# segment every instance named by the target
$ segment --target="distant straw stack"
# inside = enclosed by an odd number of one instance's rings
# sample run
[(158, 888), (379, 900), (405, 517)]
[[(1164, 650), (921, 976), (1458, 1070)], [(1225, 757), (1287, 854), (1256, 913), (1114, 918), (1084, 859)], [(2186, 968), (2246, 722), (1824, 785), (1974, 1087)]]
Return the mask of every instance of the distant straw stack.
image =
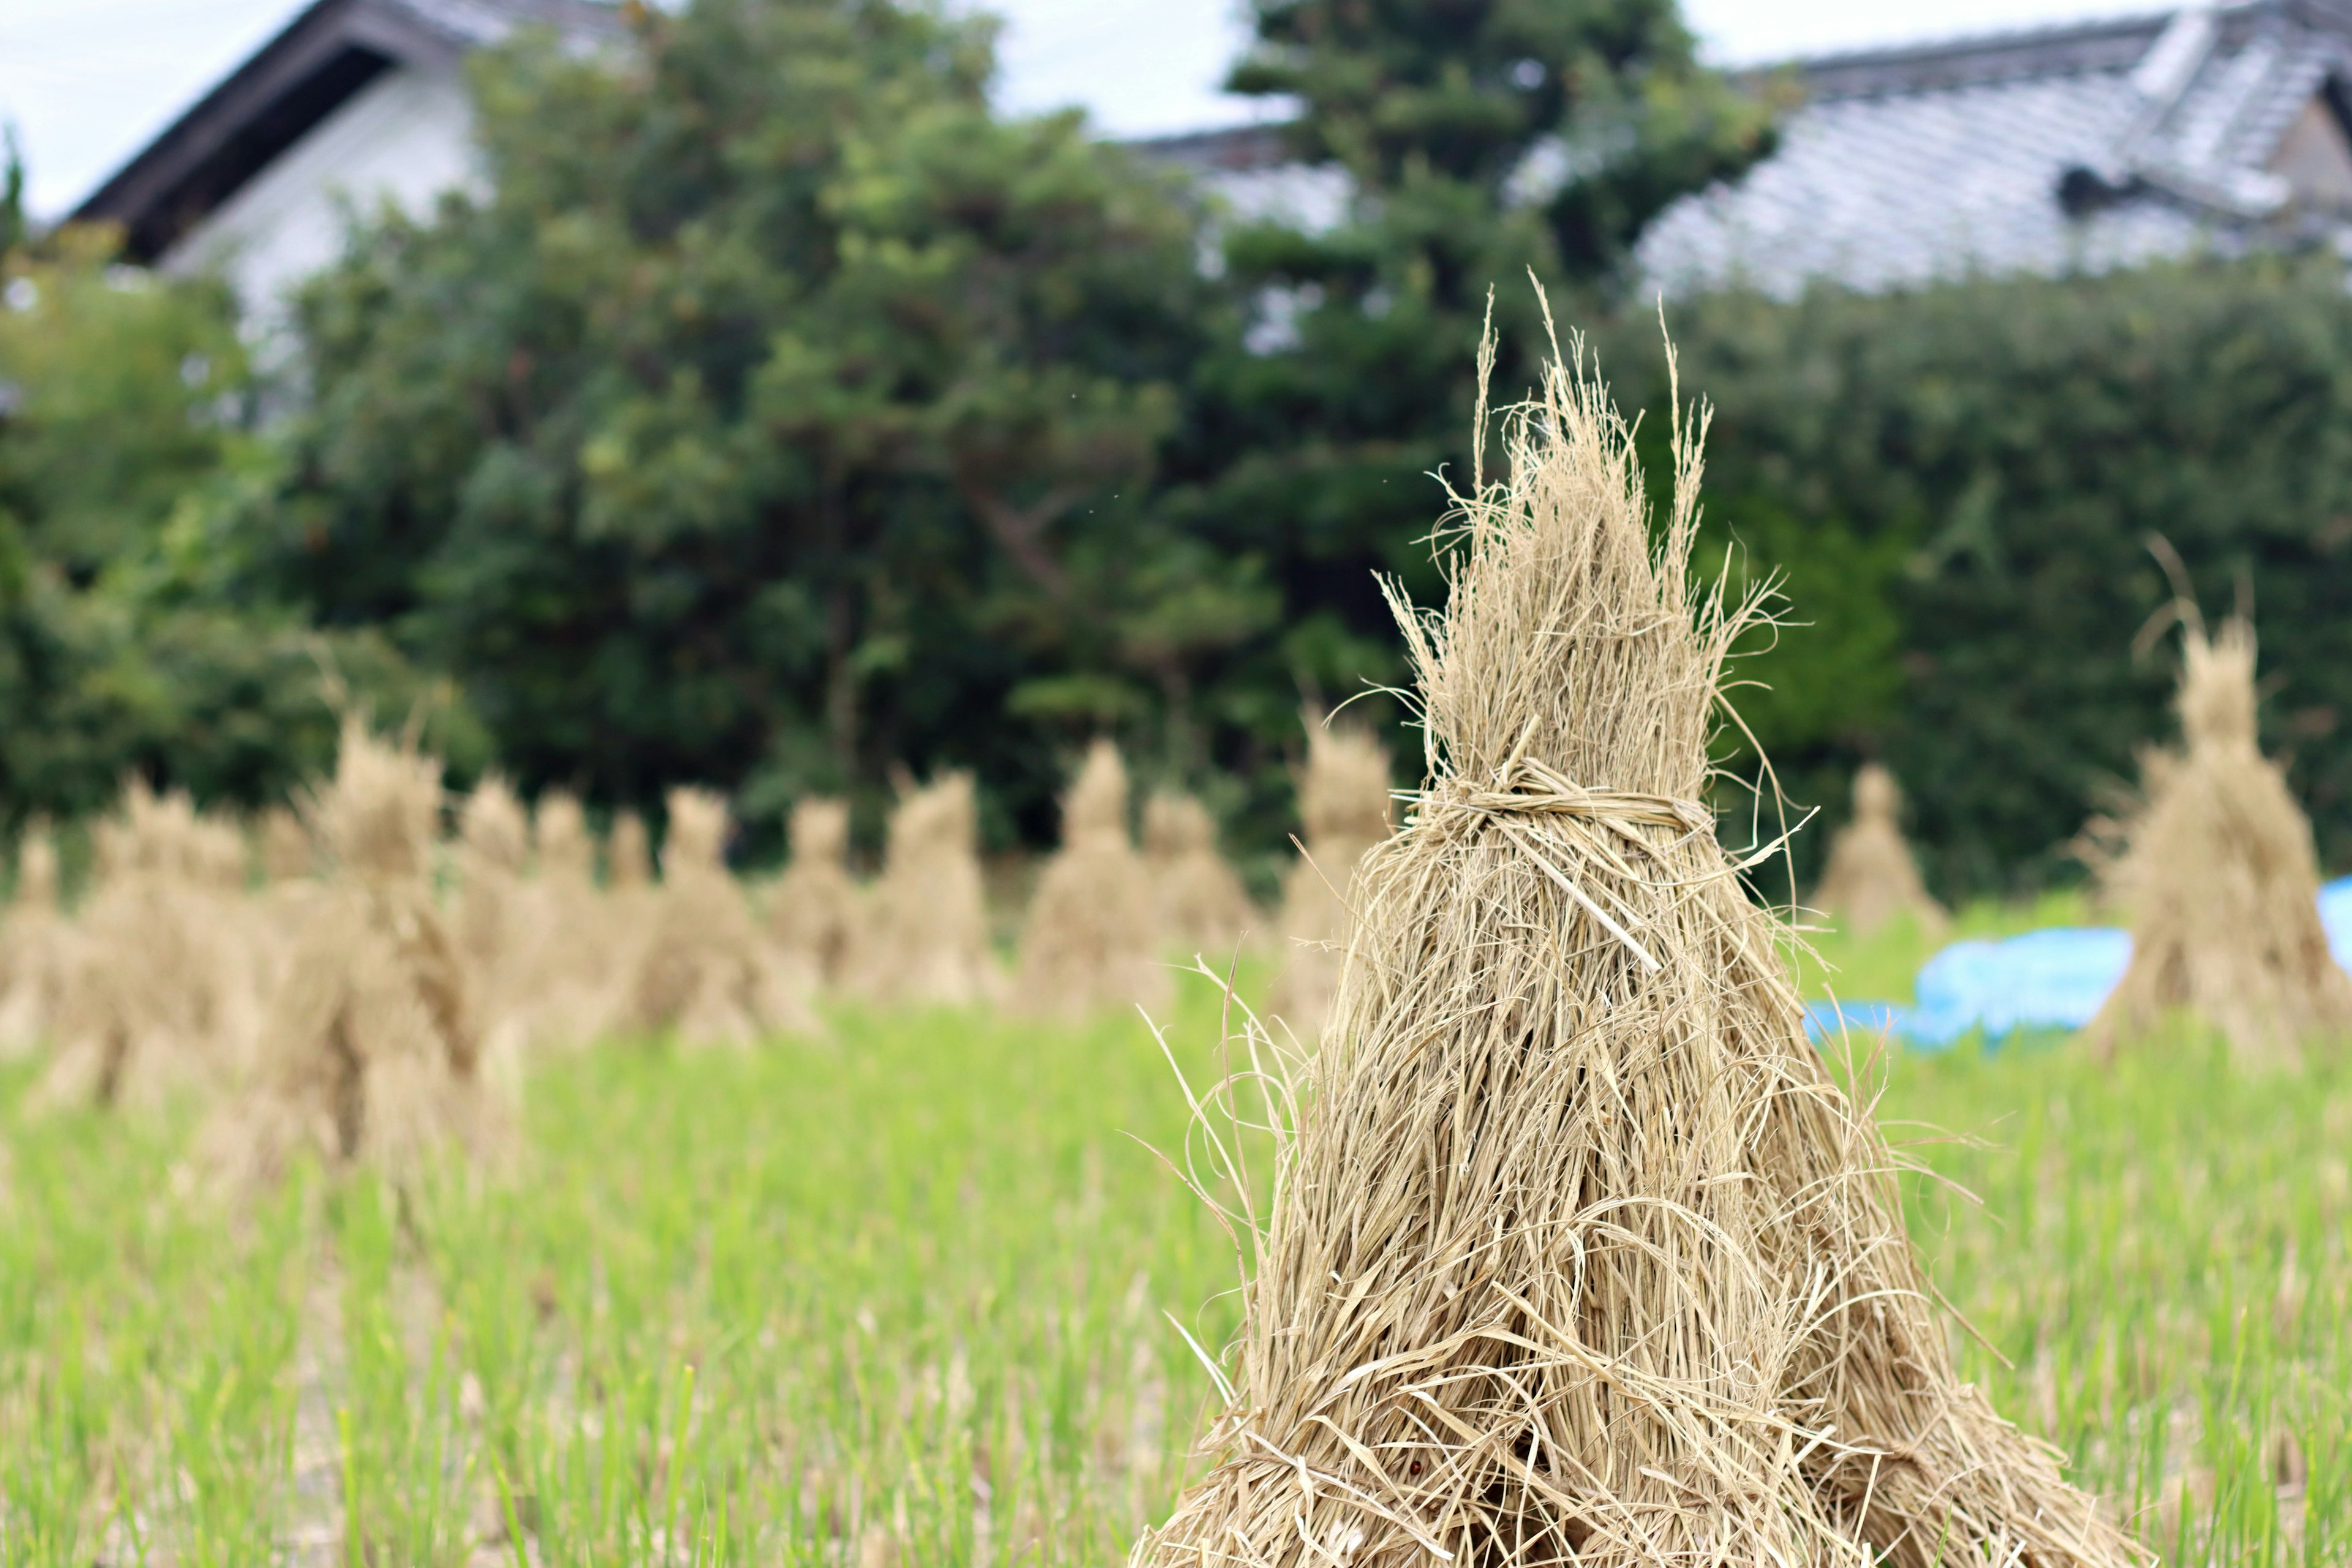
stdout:
[(2250, 1063), (2294, 1061), (2309, 1047), (2341, 1054), (2352, 1037), (2352, 980), (2334, 963), (2315, 906), (2318, 879), (2311, 830), (2279, 767), (2261, 755), (2255, 736), (2255, 637), (2251, 625), (2233, 617), (2210, 640), (2193, 622), (2184, 632), (2182, 669), (2176, 701), (2185, 745), (2144, 758), (2144, 802), (2122, 828), (2125, 848), (2103, 873), (2104, 892), (2129, 917), (2134, 951), (2124, 978), (2089, 1026), (2089, 1038), (2102, 1052), (2153, 1028), (2167, 1013), (2184, 1011), (2221, 1030), (2238, 1058)]
[(607, 844), (606, 858), (607, 887), (617, 891), (646, 889), (652, 881), (652, 860), (648, 835), (644, 819), (636, 811), (624, 810), (614, 815)]
[(621, 929), (613, 902), (599, 893), (594, 878), (595, 846), (579, 799), (564, 790), (549, 790), (541, 796), (535, 815), (536, 866), (524, 891), (530, 933), (520, 960), (521, 1035), (530, 1047), (572, 1048), (588, 1045), (613, 1027), (625, 1008), (632, 963), (630, 934)]
[[(1724, 658), (1748, 618), (1687, 577), (1699, 461), (1693, 427), (1677, 428), (1675, 507), (1654, 535), (1631, 437), (1599, 387), (1552, 363), (1540, 401), (1508, 421), (1507, 479), (1463, 501), (1446, 610), (1400, 616), (1426, 714), (1428, 785), (1404, 828), (1358, 871), (1357, 923), (1333, 1019), (1304, 1072), (1244, 1298), (1229, 1404), (1206, 1439), (1213, 1468), (1135, 1549), (1136, 1564), (1562, 1566), (2014, 1563), (2025, 1568), (2118, 1568), (2146, 1561), (2057, 1470), (2054, 1451), (2004, 1425), (1955, 1373), (1896, 1200), (1895, 1155), (1808, 1042), (1780, 926), (1746, 896), (1703, 805)], [(1244, 1083), (1223, 1091), (1252, 1120), (1272, 1098)]]
[(1949, 923), (1946, 913), (1928, 893), (1897, 822), (1901, 796), (1892, 774), (1877, 763), (1865, 763), (1857, 773), (1853, 787), (1853, 816), (1832, 838), (1822, 878), (1811, 900), (1812, 908), (1833, 918), (1847, 933), (1868, 938), (1898, 918), (1909, 917), (1924, 935), (1939, 934)]
[(258, 856), (265, 882), (273, 883), (310, 879), (316, 870), (316, 852), (309, 830), (290, 805), (275, 805), (263, 812), (257, 827)]
[(51, 830), (45, 818), (29, 820), (20, 838), (15, 894), (0, 921), (0, 1060), (20, 1059), (48, 1044), (70, 958), (74, 934), (61, 910), (59, 862)]
[(35, 1096), (38, 1104), (158, 1104), (178, 1093), (226, 1088), (242, 1075), (251, 1056), (258, 1018), (247, 911), (242, 906), (243, 844), (233, 828), (199, 818), (184, 792), (158, 795), (136, 778), (125, 786), (118, 816), (94, 826), (94, 888), (80, 908), (53, 1016), (57, 1052)]
[(769, 895), (769, 929), (779, 948), (807, 968), (825, 988), (839, 987), (845, 981), (860, 916), (857, 889), (847, 868), (850, 817), (845, 801), (808, 796), (794, 804), (788, 823), (790, 862)]
[(524, 879), (530, 853), (530, 821), (521, 803), (505, 779), (494, 774), (483, 778), (461, 807), (456, 862), (458, 879), (454, 930), (489, 1058), (503, 1062), (520, 1047), (520, 1015), (527, 1004), (530, 928)]
[(883, 871), (870, 893), (851, 959), (852, 991), (871, 1001), (890, 1005), (965, 1005), (994, 999), (1002, 984), (991, 950), (982, 879), (978, 858), (975, 790), (971, 773), (955, 772), (936, 778), (926, 787), (905, 786), (888, 826)]
[(336, 1169), (362, 1163), (405, 1175), (444, 1147), (488, 1159), (502, 1142), (506, 1122), (481, 1074), (481, 1036), (457, 944), (434, 893), (433, 861), (438, 833), (441, 790), (438, 760), (373, 734), (355, 717), (345, 718), (335, 773), (306, 801), (306, 814), (333, 877), (312, 896), (283, 984), (268, 1012), (255, 1085), (245, 1104), (215, 1121), (205, 1140), (216, 1169), (236, 1187), (272, 1184), (306, 1153)]
[(1297, 784), (1306, 854), (1285, 875), (1279, 925), (1286, 948), (1268, 1006), (1300, 1040), (1310, 1044), (1319, 1037), (1338, 987), (1354, 900), (1350, 891), (1357, 867), (1368, 851), (1390, 835), (1391, 775), (1388, 754), (1369, 731), (1353, 726), (1328, 724), (1307, 718), (1308, 757)]
[(1127, 774), (1116, 745), (1099, 738), (1093, 743), (1063, 804), (1062, 848), (1047, 862), (1033, 899), (1022, 938), (1018, 978), (1012, 995), (1019, 1008), (1033, 1015), (1076, 1019), (1113, 1008), (1164, 1010), (1172, 984), (1160, 950), (1160, 931), (1152, 883), (1129, 834)]
[(667, 796), (668, 826), (661, 858), (662, 880), (645, 917), (644, 944), (635, 958), (628, 1018), (631, 1026), (647, 1033), (672, 1033), (682, 1046), (748, 1046), (781, 1031), (815, 1033), (821, 1028), (808, 1002), (814, 977), (780, 956), (765, 940), (722, 857), (730, 818), (725, 800), (706, 790), (675, 789)]
[(1197, 798), (1169, 790), (1153, 795), (1145, 806), (1143, 839), (1147, 868), (1157, 900), (1162, 940), (1185, 952), (1229, 959), (1236, 949), (1263, 928), (1263, 921), (1237, 875), (1218, 850), (1215, 822)]

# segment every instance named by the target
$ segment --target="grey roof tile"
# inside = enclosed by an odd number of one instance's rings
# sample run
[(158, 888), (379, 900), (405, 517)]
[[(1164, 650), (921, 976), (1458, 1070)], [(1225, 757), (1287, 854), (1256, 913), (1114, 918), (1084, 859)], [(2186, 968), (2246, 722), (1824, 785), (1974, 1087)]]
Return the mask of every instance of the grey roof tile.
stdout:
[[(1740, 180), (1684, 199), (1654, 222), (1638, 247), (1645, 285), (1675, 294), (1739, 283), (1785, 296), (1821, 278), (1871, 290), (1898, 288), (1969, 273), (2089, 271), (2210, 247), (2231, 251), (2264, 241), (2288, 206), (2288, 189), (2267, 167), (2292, 120), (2352, 58), (2352, 19), (2289, 0), (2259, 0), (2222, 9), (2204, 8), (1798, 64), (1812, 93), (1784, 122), (1780, 149)], [(2072, 174), (2095, 199), (2071, 214), (2058, 193)]]
[[(2092, 271), (2209, 248), (2230, 252), (2341, 222), (2346, 215), (2297, 213), (2270, 163), (2291, 123), (2329, 84), (2352, 79), (2352, 0), (2246, 0), (1799, 60), (1758, 77), (1794, 71), (1807, 95), (1783, 123), (1780, 149), (1744, 177), (1678, 201), (1651, 225), (1636, 250), (1644, 289), (1681, 293), (1740, 283), (1786, 296), (1820, 279), (1879, 290), (1974, 273)], [(1291, 216), (1312, 227), (1344, 211), (1346, 184), (1287, 162), (1276, 130), (1261, 126), (1139, 143), (1141, 152), (1191, 166), (1244, 216)], [(2068, 207), (2061, 185), (2085, 198)]]

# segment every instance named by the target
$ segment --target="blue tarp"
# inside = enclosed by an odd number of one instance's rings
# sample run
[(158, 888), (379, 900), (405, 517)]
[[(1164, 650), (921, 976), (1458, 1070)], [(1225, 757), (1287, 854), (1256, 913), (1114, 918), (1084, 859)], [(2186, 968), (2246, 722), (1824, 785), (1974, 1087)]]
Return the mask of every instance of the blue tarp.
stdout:
[[(1974, 1029), (1991, 1041), (2020, 1028), (2079, 1028), (2093, 1016), (2126, 968), (2131, 949), (2127, 931), (2104, 928), (2054, 928), (1997, 942), (1966, 941), (1944, 948), (1921, 967), (1913, 1005), (1879, 1002), (1816, 1003), (1808, 1007), (1808, 1031), (1818, 1037), (1838, 1028), (1893, 1032), (1917, 1047), (1942, 1050)], [(2336, 962), (2352, 972), (2352, 877), (2325, 884), (2318, 895), (2319, 910)]]

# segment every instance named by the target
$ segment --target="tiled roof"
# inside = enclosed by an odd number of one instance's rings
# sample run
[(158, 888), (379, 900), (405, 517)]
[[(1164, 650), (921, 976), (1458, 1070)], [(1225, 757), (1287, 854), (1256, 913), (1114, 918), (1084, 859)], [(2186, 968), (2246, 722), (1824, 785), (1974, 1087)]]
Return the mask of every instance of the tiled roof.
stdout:
[[(1815, 58), (1755, 74), (1759, 83), (1794, 77), (1803, 98), (1783, 120), (1779, 150), (1741, 179), (1683, 199), (1652, 223), (1636, 253), (1647, 285), (1676, 294), (1740, 282), (1785, 295), (1819, 278), (1878, 290), (1974, 272), (2092, 270), (2209, 247), (2229, 250), (2334, 228), (2352, 216), (2352, 205), (2315, 205), (2273, 166), (2296, 119), (2321, 102), (2339, 136), (2352, 74), (2352, 0), (2248, 0)], [(1344, 207), (1345, 187), (1282, 160), (1280, 138), (1266, 127), (1145, 142), (1139, 150), (1189, 165), (1244, 215), (1327, 224)]]
[(2269, 2), (1801, 63), (1808, 99), (1783, 121), (1780, 151), (1739, 181), (1678, 202), (1650, 226), (1638, 254), (1651, 283), (1674, 293), (1738, 282), (1785, 295), (1821, 277), (1867, 289), (1898, 287), (1971, 272), (2090, 270), (2207, 247), (2237, 249), (2312, 219), (2272, 164), (2291, 123), (2352, 64), (2352, 21), (2319, 8)]

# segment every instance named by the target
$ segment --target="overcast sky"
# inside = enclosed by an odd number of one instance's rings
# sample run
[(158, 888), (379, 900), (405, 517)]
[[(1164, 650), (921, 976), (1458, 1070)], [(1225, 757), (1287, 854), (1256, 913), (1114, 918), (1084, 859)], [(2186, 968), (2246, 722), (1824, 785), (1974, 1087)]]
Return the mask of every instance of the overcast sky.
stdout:
[[(0, 0), (0, 118), (17, 124), (29, 167), (31, 206), (45, 216), (65, 210), (299, 9), (306, 0)], [(1150, 134), (1230, 122), (1249, 116), (1252, 105), (1219, 94), (1216, 86), (1244, 35), (1237, 0), (1001, 0), (991, 7), (1009, 16), (1001, 97), (1008, 107), (1032, 110), (1081, 102), (1110, 133)], [(2153, 8), (2145, 0), (1696, 0), (1683, 1), (1712, 58), (1729, 64), (1775, 58), (1796, 53)]]

